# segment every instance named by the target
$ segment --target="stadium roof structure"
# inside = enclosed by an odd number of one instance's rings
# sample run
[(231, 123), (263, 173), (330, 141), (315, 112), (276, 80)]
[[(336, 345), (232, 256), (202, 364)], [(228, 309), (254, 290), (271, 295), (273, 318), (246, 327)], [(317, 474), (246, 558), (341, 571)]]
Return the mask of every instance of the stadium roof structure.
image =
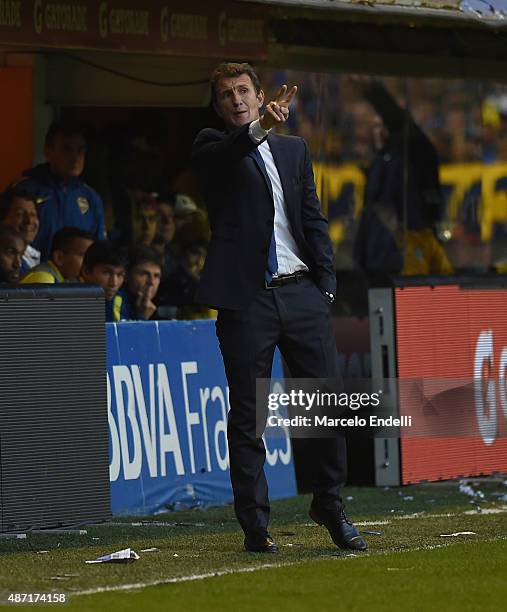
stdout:
[(507, 26), (507, 0), (239, 0), (254, 3), (288, 8), (309, 9), (324, 11), (338, 11), (350, 13), (360, 13), (387, 18), (389, 16), (404, 16), (408, 18), (431, 18), (439, 20), (466, 20), (496, 27)]
[(507, 0), (236, 0), (264, 6), (269, 25), (270, 37), (270, 65), (305, 70), (340, 71), (413, 76), (507, 80)]

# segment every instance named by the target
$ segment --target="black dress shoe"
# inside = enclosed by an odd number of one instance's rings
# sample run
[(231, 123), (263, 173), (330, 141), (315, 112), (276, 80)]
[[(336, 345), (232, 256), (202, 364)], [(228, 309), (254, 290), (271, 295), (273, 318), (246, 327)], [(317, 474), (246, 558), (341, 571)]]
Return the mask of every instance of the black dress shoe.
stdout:
[(267, 553), (274, 553), (278, 552), (278, 547), (271, 536), (268, 533), (264, 536), (246, 536), (244, 543), (245, 548), (248, 552)]
[(366, 542), (346, 515), (343, 508), (338, 508), (334, 510), (324, 510), (311, 507), (309, 513), (311, 519), (320, 525), (324, 525), (328, 530), (333, 541), (339, 548), (352, 550), (363, 551), (367, 550), (368, 546)]

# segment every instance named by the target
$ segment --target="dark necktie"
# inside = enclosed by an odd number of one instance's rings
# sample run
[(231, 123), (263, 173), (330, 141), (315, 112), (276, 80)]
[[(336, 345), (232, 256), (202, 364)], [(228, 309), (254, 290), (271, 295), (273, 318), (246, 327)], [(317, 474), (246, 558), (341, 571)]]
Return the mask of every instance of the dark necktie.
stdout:
[[(271, 282), (273, 275), (277, 272), (278, 268), (278, 264), (276, 252), (276, 245), (274, 233), (274, 229), (271, 238), (269, 250), (268, 254), (267, 265), (265, 273), (265, 279), (267, 283)], [(255, 148), (252, 154), (257, 161), (269, 181), (269, 176), (267, 173), (265, 166), (264, 161), (258, 149), (259, 148)], [(270, 181), (269, 184), (272, 192), (272, 187)]]

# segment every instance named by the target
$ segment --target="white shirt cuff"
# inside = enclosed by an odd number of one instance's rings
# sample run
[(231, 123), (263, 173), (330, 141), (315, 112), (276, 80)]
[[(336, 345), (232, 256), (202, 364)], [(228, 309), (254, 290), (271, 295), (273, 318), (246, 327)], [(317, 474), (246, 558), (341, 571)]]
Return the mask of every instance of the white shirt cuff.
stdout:
[(252, 121), (249, 127), (249, 136), (252, 141), (257, 144), (261, 142), (265, 138), (269, 132), (269, 130), (265, 130), (261, 125), (259, 119)]

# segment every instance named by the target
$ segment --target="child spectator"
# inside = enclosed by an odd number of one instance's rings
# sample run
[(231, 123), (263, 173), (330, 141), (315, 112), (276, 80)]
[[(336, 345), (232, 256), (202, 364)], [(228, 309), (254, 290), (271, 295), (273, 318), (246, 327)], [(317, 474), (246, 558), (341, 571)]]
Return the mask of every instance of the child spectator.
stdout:
[(22, 236), (12, 228), (0, 226), (0, 283), (9, 283), (14, 284), (19, 281), (22, 258), (26, 245)]
[(160, 257), (156, 251), (149, 247), (143, 245), (133, 248), (129, 253), (129, 259), (127, 275), (125, 286), (120, 292), (125, 300), (128, 304), (128, 318), (133, 319), (146, 320), (158, 318), (156, 315), (157, 307), (153, 301), (159, 288), (162, 272), (162, 262)]
[(23, 255), (22, 261), (21, 272), (24, 273), (40, 263), (40, 252), (31, 245), (38, 233), (39, 223), (36, 207), (36, 199), (35, 195), (19, 187), (14, 187), (4, 192), (0, 198), (0, 224), (6, 227), (10, 227), (19, 233), (23, 238), (27, 246)]
[(49, 260), (42, 263), (28, 271), (23, 278), (21, 282), (24, 284), (31, 283), (43, 283), (47, 284), (67, 282), (79, 282), (79, 278), (84, 256), (93, 241), (92, 235), (88, 232), (79, 228), (71, 227), (66, 227), (57, 231), (54, 236)]
[(97, 285), (104, 289), (105, 297), (106, 321), (115, 322), (130, 318), (129, 305), (122, 295), (118, 293), (124, 281), (126, 268), (126, 258), (110, 243), (106, 241), (97, 241), (87, 251), (83, 260), (82, 277), (85, 283)]

